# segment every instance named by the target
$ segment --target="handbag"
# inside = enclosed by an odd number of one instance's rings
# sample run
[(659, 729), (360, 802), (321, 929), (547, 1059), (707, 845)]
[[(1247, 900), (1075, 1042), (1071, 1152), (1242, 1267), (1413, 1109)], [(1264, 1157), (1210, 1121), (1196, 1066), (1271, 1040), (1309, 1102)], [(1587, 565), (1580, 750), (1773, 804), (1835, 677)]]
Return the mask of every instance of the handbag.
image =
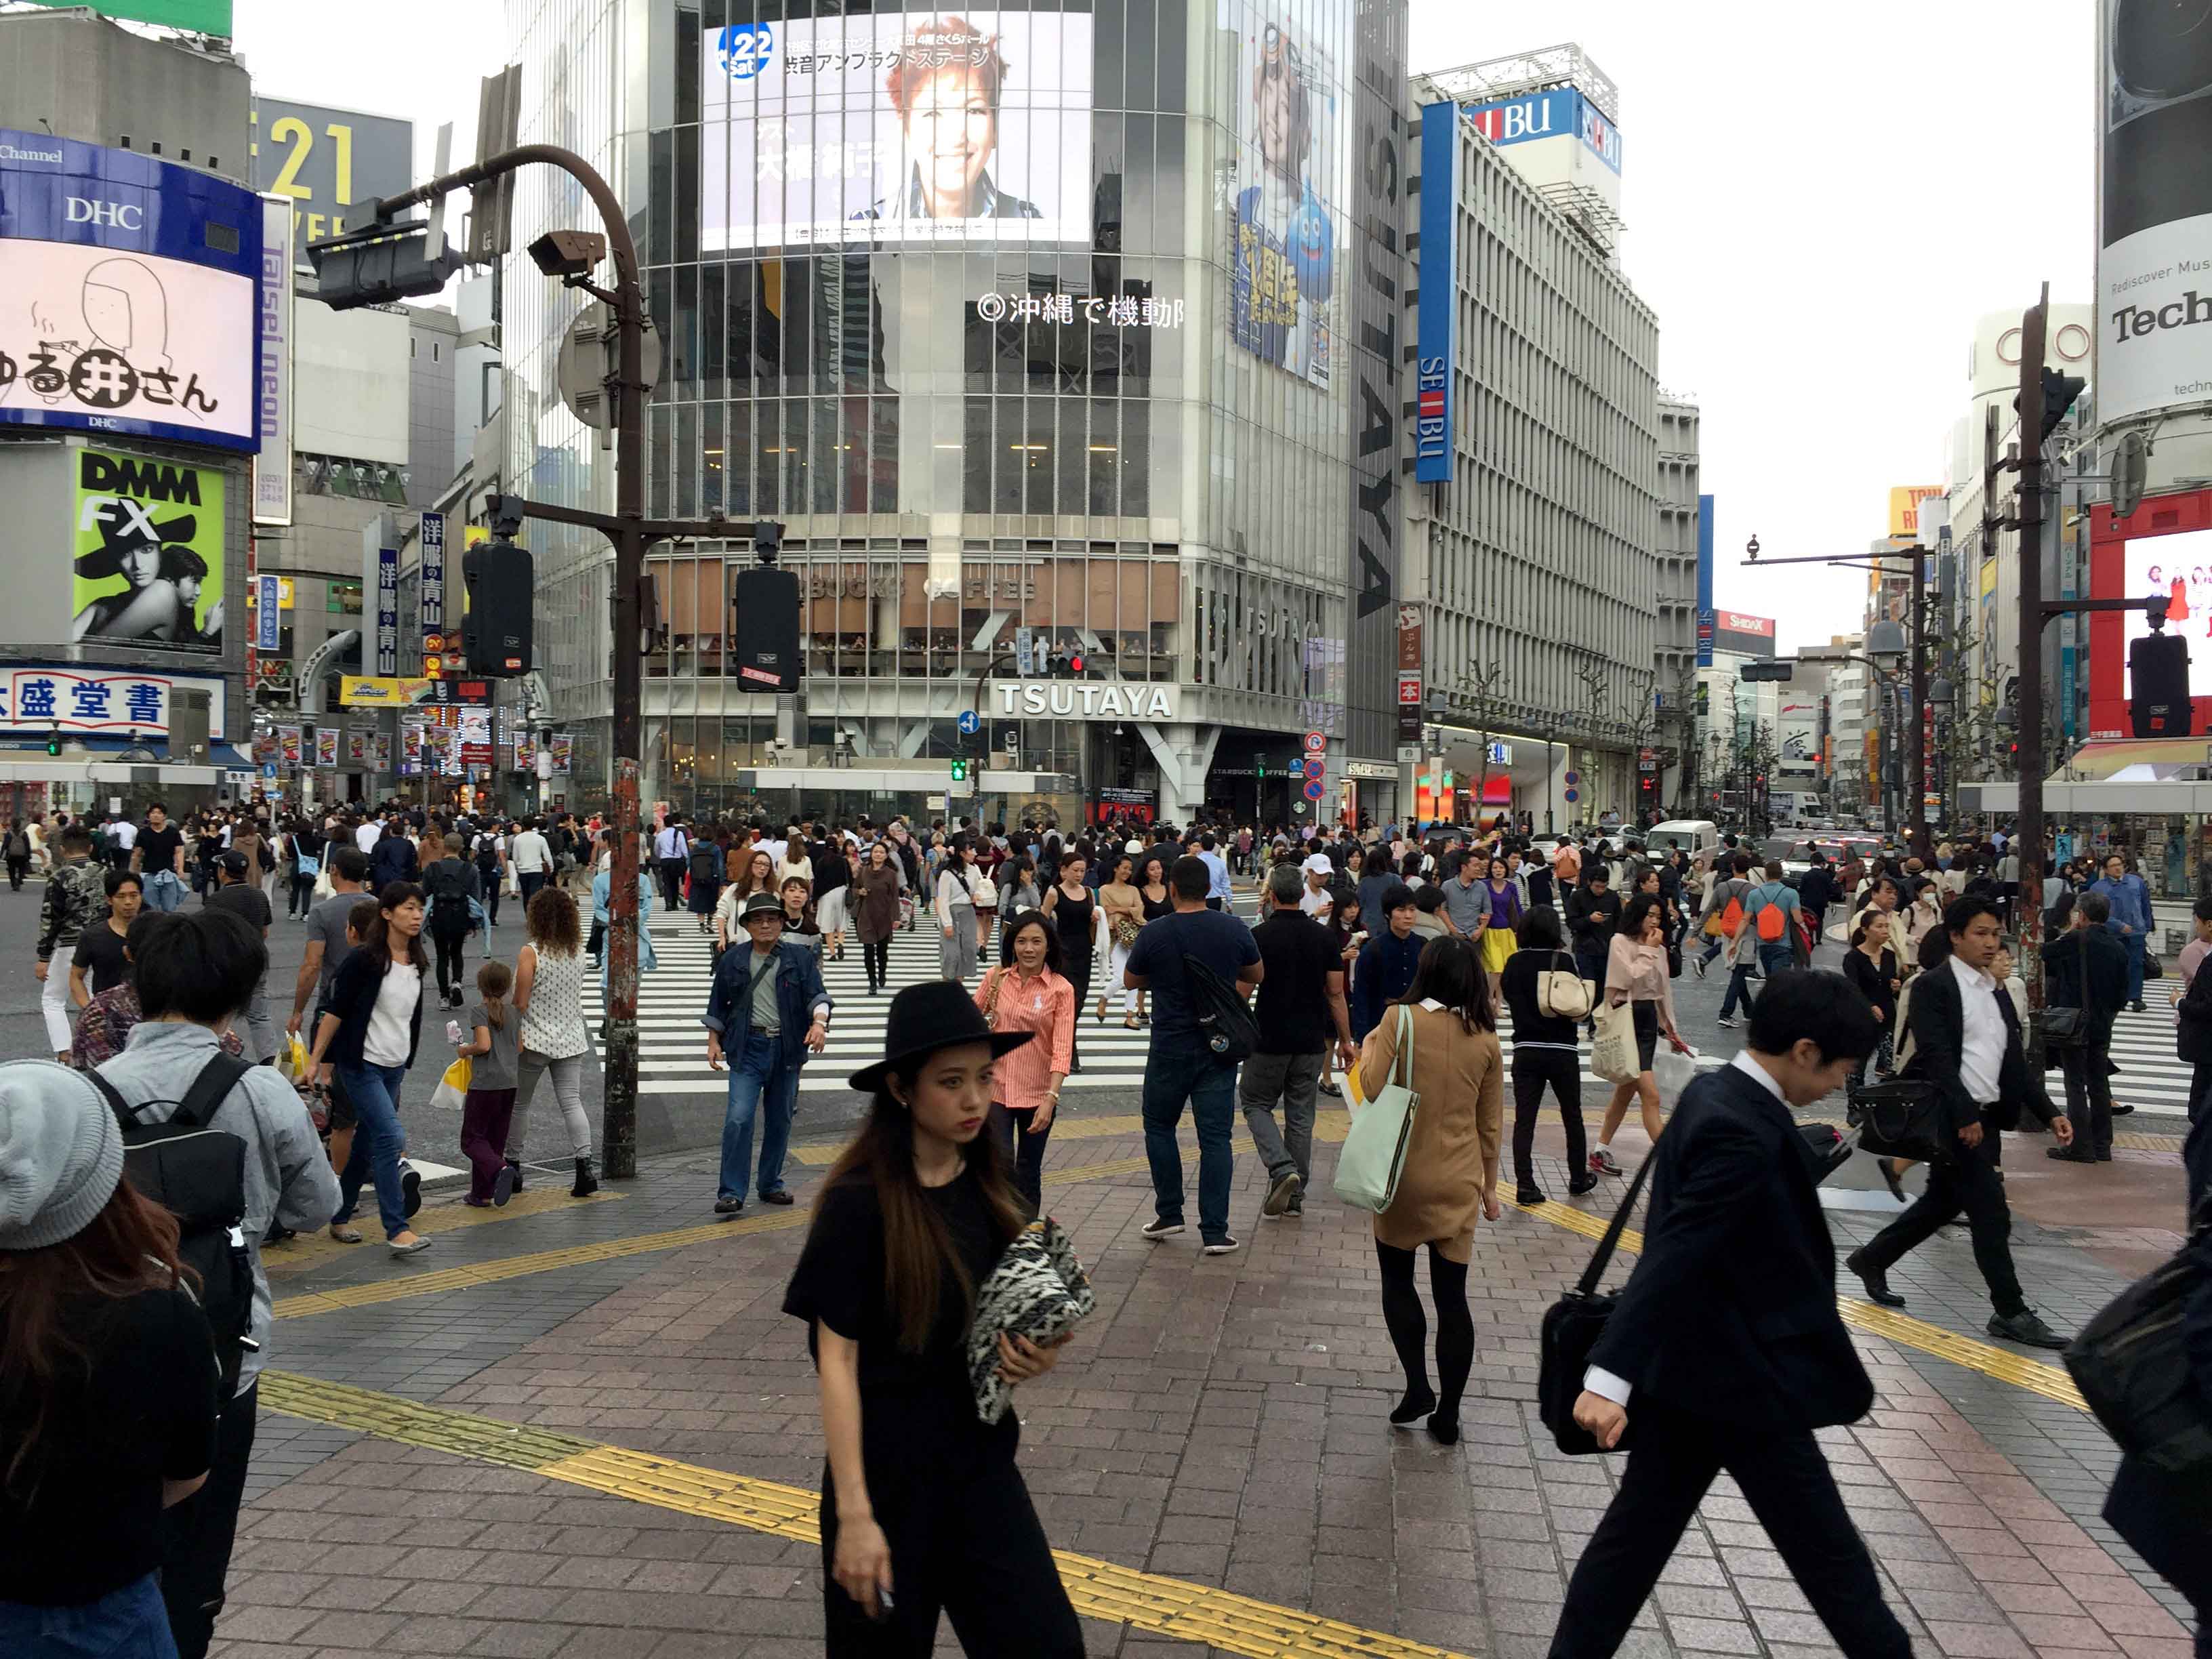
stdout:
[(997, 1029), (999, 998), (1005, 971), (1004, 968), (994, 968), (988, 974), (980, 995), (979, 1004), (987, 1028), (994, 1030)]
[(1142, 924), (1138, 918), (1124, 911), (1116, 914), (1114, 918), (1112, 936), (1115, 945), (1124, 950), (1131, 949), (1135, 943)]
[(1537, 975), (1536, 998), (1539, 1012), (1547, 1016), (1580, 1021), (1589, 1017), (1595, 997), (1595, 988), (1575, 968), (1572, 957), (1562, 951), (1553, 953), (1555, 957), (1565, 957), (1569, 965), (1565, 970), (1553, 966), (1540, 970)]
[(1948, 1115), (1937, 1098), (1935, 1085), (1923, 1079), (1904, 1079), (1885, 1083), (1868, 1084), (1849, 1092), (1845, 1121), (1859, 1131), (1859, 1149), (1878, 1156), (1901, 1158), (1912, 1161), (1938, 1163), (1950, 1159), (1954, 1141)]
[(1649, 1156), (1643, 1162), (1586, 1268), (1577, 1284), (1547, 1310), (1540, 1329), (1539, 1413), (1560, 1452), (1576, 1455), (1630, 1449), (1634, 1431), (1634, 1414), (1618, 1446), (1607, 1449), (1573, 1419), (1573, 1407), (1581, 1393), (1590, 1356), (1616, 1304), (1619, 1293), (1599, 1294), (1598, 1287), (1656, 1158)]
[(448, 1066), (434, 1091), (429, 1104), (434, 1108), (459, 1110), (464, 1107), (465, 1096), (468, 1091), (472, 1071), (471, 1060), (465, 1056), (457, 1059)]
[(1012, 1387), (998, 1376), (1000, 1335), (1024, 1338), (1041, 1346), (1064, 1336), (1096, 1308), (1096, 1297), (1066, 1231), (1050, 1217), (1036, 1219), (1010, 1243), (977, 1290), (975, 1315), (967, 1336), (966, 1352), (969, 1378), (981, 1422), (995, 1423), (1006, 1414)]
[(1631, 1003), (1600, 1006), (1594, 1013), (1598, 1032), (1592, 1048), (1591, 1071), (1601, 1079), (1615, 1085), (1636, 1081), (1641, 1072)]
[(2039, 1026), (2046, 1048), (2074, 1048), (2085, 1044), (2088, 1032), (2085, 1009), (2076, 1006), (2047, 1007), (2042, 1013)]
[[(1376, 1213), (1386, 1211), (1393, 1201), (1419, 1104), (1419, 1096), (1409, 1086), (1413, 1073), (1413, 1030), (1408, 1007), (1398, 1006), (1397, 1049), (1387, 1083), (1353, 1117), (1342, 1147), (1334, 1180), (1334, 1193), (1344, 1203)], [(1407, 1083), (1401, 1084), (1397, 1077), (1402, 1061)]]
[(2201, 1227), (2174, 1256), (2122, 1292), (2082, 1328), (2062, 1358), (2093, 1413), (2123, 1449), (2172, 1474), (2199, 1481), (2212, 1477), (2212, 1408), (2192, 1368), (2185, 1316), (2191, 1300), (2204, 1293), (2212, 1250), (2212, 1227)]

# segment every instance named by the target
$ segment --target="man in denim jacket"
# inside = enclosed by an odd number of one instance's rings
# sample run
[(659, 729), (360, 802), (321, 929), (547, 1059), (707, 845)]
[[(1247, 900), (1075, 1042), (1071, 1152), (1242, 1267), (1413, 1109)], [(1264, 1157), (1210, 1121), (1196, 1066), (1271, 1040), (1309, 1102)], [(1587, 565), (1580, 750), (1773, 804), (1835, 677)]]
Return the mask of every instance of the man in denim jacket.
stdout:
[(763, 891), (750, 896), (739, 918), (753, 944), (750, 951), (726, 950), (717, 964), (703, 1024), (708, 1029), (708, 1061), (718, 1070), (727, 1061), (731, 1072), (715, 1212), (726, 1217), (742, 1212), (750, 1167), (755, 1120), (766, 1103), (757, 1188), (763, 1203), (787, 1206), (794, 1201), (782, 1184), (782, 1169), (795, 1108), (799, 1072), (808, 1053), (824, 1049), (832, 1002), (824, 988), (816, 952), (782, 946), (783, 910), (775, 894)]

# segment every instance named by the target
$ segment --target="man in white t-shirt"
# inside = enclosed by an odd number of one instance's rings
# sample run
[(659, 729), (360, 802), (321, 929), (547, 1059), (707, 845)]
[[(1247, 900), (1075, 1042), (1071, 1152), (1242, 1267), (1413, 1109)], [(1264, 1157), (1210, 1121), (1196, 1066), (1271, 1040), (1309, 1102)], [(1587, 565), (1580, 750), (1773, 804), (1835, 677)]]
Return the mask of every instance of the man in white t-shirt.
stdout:
[(382, 827), (380, 820), (372, 813), (366, 817), (355, 833), (355, 842), (358, 848), (365, 854), (369, 853), (381, 837)]
[(529, 901), (544, 884), (553, 866), (550, 844), (542, 831), (540, 819), (534, 817), (527, 820), (523, 830), (513, 838), (507, 853), (516, 872), (520, 895), (526, 909)]
[(1327, 855), (1317, 853), (1309, 856), (1300, 866), (1305, 876), (1305, 890), (1301, 893), (1299, 903), (1302, 912), (1317, 921), (1326, 922), (1333, 913), (1334, 899), (1329, 884), (1335, 868)]

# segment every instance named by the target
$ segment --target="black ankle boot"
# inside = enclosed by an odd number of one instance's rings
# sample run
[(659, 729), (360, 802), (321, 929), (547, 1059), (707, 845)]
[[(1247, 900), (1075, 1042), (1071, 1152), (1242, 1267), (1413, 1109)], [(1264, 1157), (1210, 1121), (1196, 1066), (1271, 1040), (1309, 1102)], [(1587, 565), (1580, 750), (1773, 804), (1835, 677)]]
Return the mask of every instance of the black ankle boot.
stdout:
[(571, 1196), (580, 1198), (590, 1195), (599, 1190), (600, 1184), (594, 1173), (592, 1159), (586, 1156), (574, 1158), (575, 1182), (571, 1190)]

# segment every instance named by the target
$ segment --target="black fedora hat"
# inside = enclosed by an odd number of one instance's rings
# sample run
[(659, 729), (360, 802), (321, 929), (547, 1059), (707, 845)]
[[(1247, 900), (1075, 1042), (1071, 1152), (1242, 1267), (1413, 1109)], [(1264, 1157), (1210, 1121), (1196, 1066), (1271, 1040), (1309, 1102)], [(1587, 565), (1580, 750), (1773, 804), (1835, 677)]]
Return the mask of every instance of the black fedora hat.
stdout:
[(97, 580), (121, 574), (122, 554), (138, 545), (191, 543), (196, 534), (196, 518), (189, 514), (175, 515), (157, 524), (147, 514), (131, 510), (120, 515), (104, 510), (98, 516), (98, 527), (102, 538), (101, 546), (76, 559), (76, 575), (83, 580)]
[(872, 1093), (893, 1067), (942, 1048), (975, 1042), (989, 1042), (994, 1058), (1030, 1042), (1033, 1032), (993, 1032), (964, 986), (955, 980), (935, 980), (908, 986), (895, 994), (887, 1018), (885, 1058), (850, 1075), (851, 1087)]

